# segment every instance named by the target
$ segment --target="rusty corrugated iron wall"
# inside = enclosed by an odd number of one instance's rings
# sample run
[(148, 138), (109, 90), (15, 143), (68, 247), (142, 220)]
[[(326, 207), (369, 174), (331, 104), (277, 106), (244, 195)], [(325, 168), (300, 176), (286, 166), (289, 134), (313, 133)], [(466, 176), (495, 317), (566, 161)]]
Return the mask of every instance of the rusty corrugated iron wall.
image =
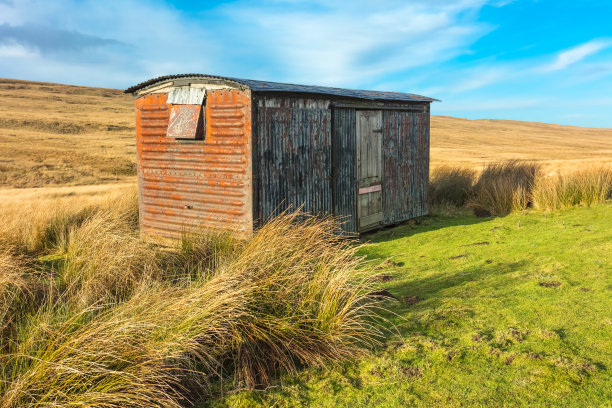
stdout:
[(329, 100), (294, 97), (266, 96), (257, 97), (254, 103), (257, 130), (255, 135), (256, 145), (253, 158), (256, 181), (256, 189), (254, 206), (255, 218), (259, 223), (287, 208), (295, 209), (302, 206), (303, 211), (313, 214), (321, 214), (332, 213), (331, 158), (331, 111), (329, 107)]
[(384, 224), (391, 224), (427, 214), (427, 193), (429, 173), (429, 106), (425, 105), (421, 112), (415, 111), (383, 111), (383, 177), (382, 181)]
[(172, 139), (166, 135), (169, 118), (169, 107), (166, 93), (149, 94), (137, 99), (137, 137), (140, 214), (141, 231), (173, 238), (180, 237), (184, 231), (197, 227), (216, 229), (221, 228), (247, 234), (252, 231), (251, 180), (251, 98), (249, 90), (224, 89), (208, 91), (205, 109), (206, 121), (206, 132), (204, 141), (185, 141)]
[(333, 182), (334, 214), (342, 217), (344, 231), (351, 233), (357, 232), (356, 195), (356, 176), (355, 172), (356, 148), (356, 111), (352, 108), (334, 108), (333, 113)]

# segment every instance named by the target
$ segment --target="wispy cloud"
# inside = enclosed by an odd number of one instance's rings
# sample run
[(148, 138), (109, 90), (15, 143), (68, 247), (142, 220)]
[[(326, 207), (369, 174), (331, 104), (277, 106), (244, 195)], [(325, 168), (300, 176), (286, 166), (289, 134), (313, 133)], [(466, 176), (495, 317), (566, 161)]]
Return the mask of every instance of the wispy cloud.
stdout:
[(249, 35), (245, 42), (251, 43), (253, 48), (261, 50), (283, 67), (283, 79), (350, 86), (366, 83), (374, 78), (396, 73), (412, 68), (423, 66), (435, 61), (444, 61), (466, 51), (469, 44), (490, 30), (487, 25), (478, 23), (472, 19), (461, 19), (461, 13), (481, 7), (482, 1), (453, 2), (449, 1), (415, 2), (383, 2), (373, 6), (371, 2), (356, 1), (351, 3), (341, 2), (327, 2), (325, 8), (295, 11), (293, 7), (279, 7), (272, 11), (252, 6), (248, 2), (232, 4), (223, 9), (225, 16), (238, 24), (249, 27)]
[(111, 45), (123, 45), (119, 40), (104, 38), (84, 34), (77, 31), (69, 31), (32, 23), (18, 26), (12, 26), (8, 24), (4, 24), (0, 25), (0, 44), (5, 45), (13, 43), (18, 44), (25, 48), (38, 50), (44, 54), (62, 52), (80, 52), (85, 49), (101, 47)]
[[(544, 34), (517, 35), (520, 25), (538, 21), (548, 6), (539, 8), (539, 13), (529, 14), (530, 8), (545, 2), (506, 0), (342, 0), (222, 0), (218, 2), (193, 2), (185, 9), (185, 0), (0, 0), (0, 77), (8, 77), (98, 86), (126, 87), (151, 77), (173, 73), (196, 72), (281, 81), (420, 93), (442, 99), (444, 103), (433, 106), (447, 114), (503, 117), (509, 114), (554, 118), (562, 109), (552, 108), (554, 101), (581, 100), (580, 104), (612, 94), (612, 66), (609, 59), (612, 38), (596, 36), (608, 35), (608, 23), (601, 12), (599, 31), (592, 29), (594, 40), (575, 45), (575, 35), (556, 36), (553, 42)], [(591, 108), (598, 111), (603, 123), (610, 123), (609, 106)], [(568, 112), (577, 110), (575, 102), (565, 108)], [(585, 17), (591, 26), (596, 16)], [(547, 20), (553, 28), (556, 16)], [(503, 13), (493, 7), (504, 7)], [(565, 5), (558, 10), (572, 8)]]
[[(383, 0), (374, 4), (367, 0), (343, 1), (265, 0), (257, 2), (241, 0), (224, 3), (203, 12), (187, 14), (159, 0), (109, 0), (104, 3), (92, 0), (57, 0), (50, 2), (35, 0), (21, 0), (10, 6), (0, 5), (10, 17), (10, 24), (0, 16), (0, 44), (18, 44), (34, 53), (39, 51), (45, 59), (56, 59), (57, 65), (66, 60), (85, 62), (105, 60), (108, 66), (115, 65), (107, 74), (109, 84), (123, 86), (130, 84), (117, 84), (117, 70), (139, 82), (145, 77), (177, 72), (195, 71), (287, 81), (344, 86), (377, 88), (379, 83), (394, 81), (393, 76), (403, 76), (412, 69), (446, 61), (468, 52), (470, 44), (491, 30), (489, 25), (477, 21), (477, 11), (489, 0)], [(40, 72), (34, 64), (11, 67), (0, 62), (0, 67), (19, 72)], [(72, 77), (82, 77), (90, 73), (80, 72)], [(66, 70), (74, 70), (80, 65), (72, 65)]]
[(595, 39), (562, 52), (558, 54), (557, 58), (553, 63), (543, 67), (543, 71), (554, 71), (561, 70), (581, 61), (586, 58), (603, 50), (612, 46), (612, 40), (604, 39)]
[(477, 89), (508, 79), (509, 73), (506, 67), (494, 67), (482, 70), (475, 70), (478, 72), (473, 72), (470, 76), (453, 85), (449, 90), (451, 93), (460, 93)]
[[(596, 81), (604, 77), (612, 75), (612, 64), (607, 60), (587, 63), (581, 61), (612, 46), (612, 40), (597, 39), (557, 53), (547, 58), (556, 60), (552, 63), (542, 63), (542, 56), (536, 56), (519, 60), (505, 61), (486, 60), (482, 62), (459, 67), (455, 66), (450, 69), (442, 69), (436, 73), (439, 84), (425, 89), (422, 93), (436, 95), (445, 100), (451, 99), (457, 95), (479, 90), (488, 87), (497, 87), (503, 84), (517, 84), (542, 81), (540, 83), (552, 81), (556, 88), (564, 88)], [(557, 75), (563, 75), (563, 81), (559, 82), (555, 79)]]
[(91, 0), (55, 0), (51, 2), (36, 0), (21, 0), (10, 6), (0, 5), (0, 44), (4, 44), (6, 52), (17, 53), (16, 45), (29, 51), (19, 59), (0, 58), (0, 76), (63, 82), (90, 85), (124, 87), (149, 77), (176, 72), (214, 72), (211, 68), (211, 55), (217, 50), (210, 46), (213, 35), (203, 28), (204, 24), (185, 15), (158, 0), (111, 0), (103, 2)]

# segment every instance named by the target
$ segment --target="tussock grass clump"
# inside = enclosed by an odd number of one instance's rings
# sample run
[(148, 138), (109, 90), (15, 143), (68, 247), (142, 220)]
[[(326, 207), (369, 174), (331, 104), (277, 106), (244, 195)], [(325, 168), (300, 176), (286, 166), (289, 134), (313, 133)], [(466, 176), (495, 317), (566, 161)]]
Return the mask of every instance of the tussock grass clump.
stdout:
[(488, 164), (478, 176), (472, 170), (455, 167), (441, 167), (432, 171), (429, 188), (429, 203), (433, 212), (441, 214), (454, 214), (461, 205), (473, 209), (475, 213), (501, 216), (531, 207), (546, 211), (550, 211), (582, 205), (587, 206), (603, 202), (612, 198), (612, 167), (607, 164), (578, 168), (560, 174), (543, 175), (539, 164), (515, 161)]
[(580, 205), (588, 206), (606, 201), (612, 197), (612, 166), (608, 165), (586, 167), (582, 169), (575, 170), (566, 174), (557, 175), (549, 177), (540, 177), (536, 182), (532, 193), (533, 197), (534, 206), (539, 209), (546, 211), (553, 211)]
[(262, 227), (227, 268), (227, 273), (242, 276), (244, 286), (250, 287), (249, 319), (242, 321), (241, 331), (234, 340), (237, 351), (233, 354), (238, 376), (250, 387), (266, 386), (273, 373), (280, 369), (293, 371), (298, 363), (305, 365), (321, 365), (330, 361), (340, 361), (362, 353), (365, 346), (372, 346), (379, 334), (372, 320), (375, 316), (372, 300), (366, 297), (372, 286), (368, 271), (356, 272), (363, 264), (354, 252), (359, 248), (342, 239), (342, 230), (334, 218), (316, 218), (297, 213), (280, 215)]
[(482, 209), (487, 211), (494, 215), (506, 215), (513, 211), (525, 209), (531, 204), (530, 196), (534, 183), (539, 171), (539, 165), (533, 163), (514, 161), (509, 161), (505, 162), (488, 164), (480, 174), (474, 187), (474, 193), (468, 204), (469, 208)]
[(203, 279), (219, 270), (225, 265), (237, 256), (246, 241), (239, 238), (226, 231), (219, 230), (213, 231), (205, 231), (195, 230), (184, 234), (175, 251), (170, 253), (166, 252), (164, 258), (166, 275), (171, 275), (171, 271), (176, 271), (176, 278), (194, 280)]
[(0, 251), (0, 310), (5, 309), (1, 307), (6, 305), (6, 299), (12, 295), (10, 294), (27, 288), (27, 283), (24, 276), (26, 267), (23, 260), (15, 256), (10, 251), (6, 250)]
[(70, 231), (84, 223), (98, 213), (105, 213), (123, 224), (127, 228), (135, 229), (138, 224), (138, 214), (137, 195), (133, 188), (121, 188), (111, 192), (82, 195), (47, 195), (40, 198), (4, 198), (0, 206), (0, 248), (7, 247), (26, 253), (33, 254), (52, 251), (67, 244)]
[(23, 304), (30, 292), (30, 288), (27, 278), (28, 268), (25, 260), (16, 256), (9, 251), (5, 249), (0, 251), (0, 351), (4, 345), (3, 339), (9, 329), (13, 327), (19, 315), (21, 310), (28, 306)]
[[(334, 218), (314, 218), (301, 213), (283, 214), (258, 230), (252, 237), (241, 239), (222, 233), (201, 232), (187, 235), (176, 248), (140, 238), (133, 218), (135, 200), (111, 195), (79, 208), (71, 197), (53, 203), (62, 216), (22, 217), (18, 232), (4, 239), (0, 259), (0, 367), (0, 408), (33, 407), (186, 407), (194, 398), (209, 395), (219, 378), (231, 378), (235, 386), (252, 388), (265, 386), (280, 372), (294, 370), (301, 365), (321, 365), (357, 356), (377, 341), (376, 304), (367, 295), (371, 284), (361, 259), (355, 255), (357, 247), (341, 238), (341, 229)], [(43, 232), (53, 228), (58, 234), (29, 233), (27, 226)], [(26, 214), (35, 214), (26, 206)]]
[(244, 290), (237, 286), (238, 282), (222, 277), (194, 287), (183, 288), (160, 285), (143, 289), (121, 305), (97, 309), (88, 308), (73, 314), (63, 314), (58, 310), (42, 312), (32, 317), (17, 335), (18, 340), (5, 357), (0, 386), (0, 406), (4, 408), (23, 407), (73, 406), (94, 407), (180, 407), (191, 396), (189, 386), (197, 385), (196, 391), (203, 392), (206, 383), (218, 367), (215, 357), (224, 354), (224, 339), (232, 335), (236, 323), (244, 313)]
[(159, 279), (164, 270), (160, 269), (160, 255), (156, 253), (154, 245), (141, 239), (137, 233), (124, 222), (123, 215), (108, 211), (98, 211), (79, 224), (69, 226), (62, 241), (57, 244), (53, 256), (46, 258), (53, 263), (56, 274), (56, 282), (70, 297), (72, 302), (78, 300), (83, 306), (95, 304), (100, 301), (113, 302), (124, 299), (143, 282)]
[(435, 206), (442, 206), (449, 205), (460, 206), (464, 205), (472, 193), (475, 176), (475, 170), (462, 167), (442, 166), (434, 169), (430, 176), (428, 197), (430, 205)]

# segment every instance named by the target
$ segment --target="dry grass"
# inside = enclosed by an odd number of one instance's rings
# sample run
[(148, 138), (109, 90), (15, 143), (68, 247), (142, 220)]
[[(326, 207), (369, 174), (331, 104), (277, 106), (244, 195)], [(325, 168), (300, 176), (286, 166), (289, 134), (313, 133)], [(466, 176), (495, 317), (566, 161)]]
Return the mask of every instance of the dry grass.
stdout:
[(227, 273), (240, 275), (246, 281), (242, 284), (252, 288), (250, 316), (255, 317), (242, 322), (242, 332), (236, 340), (236, 366), (240, 368), (240, 375), (251, 388), (267, 384), (271, 375), (280, 368), (290, 371), (295, 370), (295, 362), (307, 365), (322, 365), (327, 361), (339, 361), (362, 353), (364, 344), (369, 345), (375, 342), (376, 328), (368, 322), (373, 315), (370, 302), (364, 296), (371, 289), (370, 270), (361, 272), (359, 280), (355, 272), (363, 263), (355, 254), (356, 247), (342, 238), (342, 231), (334, 218), (319, 219), (295, 213), (282, 215), (263, 226), (245, 246), (238, 256), (227, 267)]
[(135, 175), (135, 164), (136, 158), (134, 124), (135, 118), (132, 98), (119, 90), (70, 86), (46, 83), (0, 79), (0, 187), (41, 187), (49, 185), (76, 185), (115, 182), (129, 179)]
[(48, 247), (66, 241), (66, 236), (71, 225), (78, 225), (90, 217), (94, 212), (103, 211), (109, 211), (121, 214), (126, 222), (132, 227), (136, 226), (138, 214), (133, 184), (119, 184), (119, 185), (71, 187), (60, 187), (40, 189), (0, 189), (0, 247), (12, 246), (19, 250), (32, 253), (41, 251)]
[(460, 206), (464, 205), (473, 192), (473, 186), (476, 173), (473, 169), (463, 167), (441, 166), (433, 169), (430, 175), (428, 196), (430, 205), (437, 206), (443, 206), (447, 205)]
[(431, 162), (432, 168), (444, 165), (456, 166), (459, 162), (462, 166), (481, 169), (485, 164), (513, 160), (536, 162), (541, 165), (544, 174), (556, 174), (568, 170), (580, 168), (587, 164), (612, 163), (612, 129), (589, 128), (568, 126), (531, 122), (489, 119), (474, 120), (441, 116), (431, 116)]
[(183, 407), (195, 398), (209, 395), (217, 378), (231, 378), (236, 387), (264, 387), (280, 371), (294, 370), (297, 365), (321, 365), (354, 357), (376, 342), (379, 333), (375, 320), (376, 302), (366, 296), (372, 284), (365, 276), (372, 273), (355, 254), (356, 247), (339, 238), (340, 230), (335, 220), (314, 218), (301, 214), (284, 214), (262, 228), (250, 239), (240, 240), (221, 233), (188, 235), (175, 249), (139, 237), (134, 218), (136, 207), (133, 188), (127, 187), (122, 191), (81, 189), (89, 194), (39, 197), (23, 207), (21, 199), (4, 200), (1, 223), (3, 227), (0, 248), (0, 366), (0, 407)]
[[(85, 309), (69, 313), (45, 310), (27, 318), (27, 323), (16, 336), (18, 340), (4, 357), (5, 362), (0, 407), (67, 407), (71, 406), (94, 407), (181, 407), (192, 381), (202, 388), (217, 366), (215, 357), (226, 352), (219, 341), (232, 336), (238, 319), (244, 314), (242, 291), (237, 282), (221, 276), (198, 286), (183, 288), (163, 285), (143, 288), (123, 303), (105, 310)], [(201, 363), (201, 373), (193, 372), (196, 362)]]
[[(0, 338), (4, 338), (8, 331), (14, 327), (18, 315), (23, 302), (28, 300), (26, 295), (30, 294), (29, 284), (27, 277), (29, 270), (26, 262), (22, 257), (16, 256), (7, 249), (0, 249)], [(0, 351), (4, 344), (0, 340)]]
[(608, 165), (602, 165), (598, 166), (585, 166), (584, 168), (567, 172), (563, 174), (537, 178), (532, 194), (534, 207), (546, 211), (552, 211), (576, 206), (580, 205), (587, 206), (603, 202), (612, 198), (612, 166)]
[[(134, 176), (136, 160), (133, 99), (119, 90), (73, 86), (6, 79), (0, 79), (0, 153), (0, 181), (0, 187), (40, 187), (52, 185), (81, 185), (122, 181)], [(612, 162), (612, 130), (564, 126), (540, 123), (499, 120), (475, 120), (438, 116), (431, 116), (431, 169), (445, 165), (470, 167), (478, 170), (488, 163), (509, 160), (536, 161), (543, 166), (545, 173), (557, 173), (569, 168), (577, 168), (586, 163)]]
[(513, 211), (525, 209), (530, 203), (530, 196), (533, 185), (540, 169), (539, 165), (532, 163), (513, 161), (498, 163), (494, 163), (487, 165), (479, 175), (474, 187), (474, 192), (468, 203), (469, 207), (477, 209), (485, 210), (491, 214), (500, 216), (508, 214)]
[(447, 214), (455, 212), (464, 204), (478, 214), (503, 216), (515, 211), (521, 211), (531, 207), (545, 211), (551, 211), (578, 206), (588, 206), (606, 201), (612, 198), (612, 165), (600, 164), (565, 171), (560, 174), (544, 174), (539, 164), (515, 161), (488, 164), (480, 173), (468, 169), (445, 166), (435, 169), (431, 174), (429, 200), (433, 212), (439, 214)]

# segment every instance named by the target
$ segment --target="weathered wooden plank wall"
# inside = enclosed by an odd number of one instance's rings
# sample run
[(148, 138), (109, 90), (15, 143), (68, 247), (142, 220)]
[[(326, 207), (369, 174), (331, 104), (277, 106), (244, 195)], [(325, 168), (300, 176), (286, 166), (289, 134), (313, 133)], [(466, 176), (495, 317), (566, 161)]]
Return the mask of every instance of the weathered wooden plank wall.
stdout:
[[(254, 219), (260, 223), (287, 208), (303, 207), (304, 211), (315, 214), (332, 213), (343, 218), (343, 229), (352, 234), (358, 231), (356, 177), (356, 108), (333, 108), (333, 115), (327, 100), (293, 97), (259, 96), (254, 103), (254, 120), (256, 131), (254, 135), (253, 167), (255, 181), (254, 202)], [(424, 111), (405, 111), (383, 110), (382, 199), (385, 225), (396, 223), (427, 214), (427, 190), (429, 171), (429, 106), (420, 104)]]
[(334, 214), (342, 217), (344, 231), (351, 233), (357, 232), (356, 195), (356, 176), (355, 172), (356, 148), (356, 110), (353, 108), (335, 108), (333, 112), (333, 184)]
[(427, 191), (429, 172), (429, 107), (425, 106), (423, 112), (401, 111), (383, 111), (383, 199), (384, 224), (391, 224), (427, 214)]
[(322, 215), (332, 213), (331, 162), (332, 151), (331, 132), (331, 113), (328, 100), (292, 97), (262, 96), (255, 100), (256, 107), (255, 111), (257, 131), (253, 159), (257, 190), (254, 196), (257, 200), (254, 204), (255, 218), (259, 224), (288, 208), (293, 209), (302, 208), (305, 212)]

